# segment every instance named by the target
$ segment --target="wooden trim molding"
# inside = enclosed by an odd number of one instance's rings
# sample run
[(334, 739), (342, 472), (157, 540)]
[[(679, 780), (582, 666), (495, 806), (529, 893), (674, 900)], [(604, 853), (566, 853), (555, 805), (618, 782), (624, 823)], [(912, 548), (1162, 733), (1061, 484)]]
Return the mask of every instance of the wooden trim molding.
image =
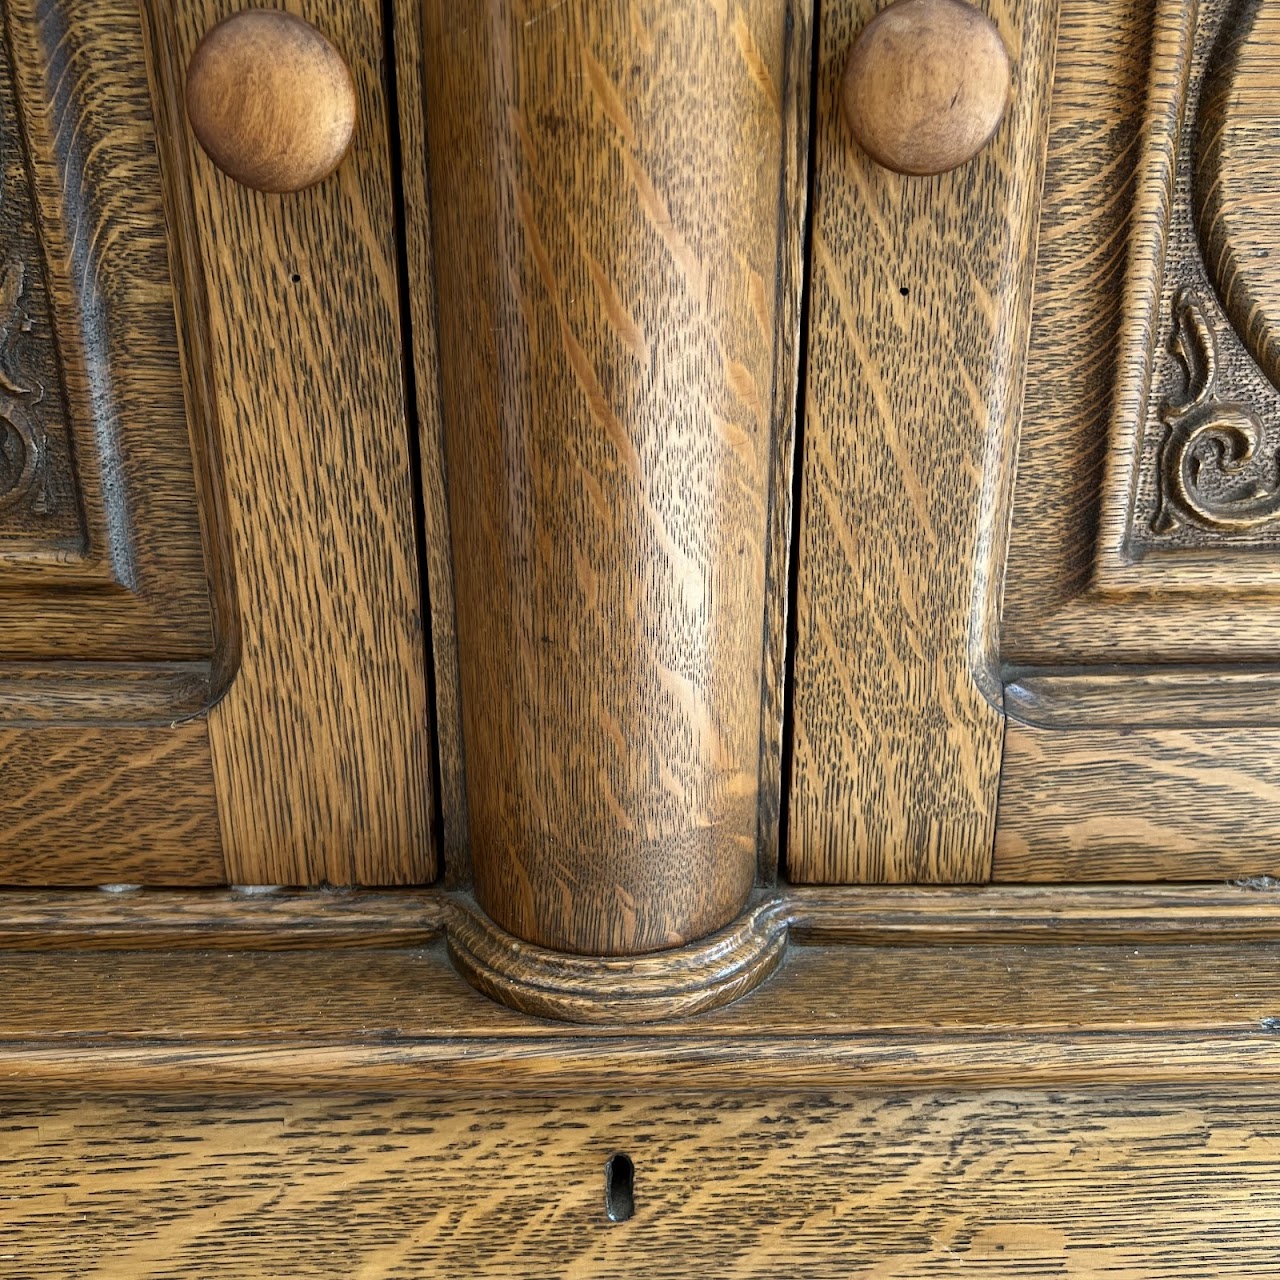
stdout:
[[(875, 886), (787, 887), (765, 905), (777, 902), (781, 915), (794, 945), (1056, 945), (1280, 942), (1280, 880), (1262, 877), (1225, 884), (1173, 884), (997, 885), (977, 887)], [(474, 908), (457, 906), (469, 900), (433, 890), (145, 889), (124, 885), (92, 891), (0, 889), (0, 950), (42, 951), (163, 950), (210, 949), (244, 951), (410, 948), (424, 946), (444, 937), (449, 918)], [(688, 954), (684, 949), (671, 949), (650, 958)]]
[[(14, 1091), (72, 1088), (83, 1092), (347, 1091), (557, 1093), (596, 1090), (656, 1091), (1042, 1086), (1280, 1081), (1280, 1009), (1272, 978), (1280, 951), (1280, 885), (1266, 881), (1238, 885), (1056, 889), (801, 889), (770, 897), (717, 943), (626, 960), (565, 957), (513, 970), (521, 953), (495, 950), (502, 936), (480, 928), (473, 907), (438, 893), (6, 893), (0, 896), (0, 986), (8, 993), (0, 1037), (0, 1078)], [(524, 1011), (503, 1007), (468, 986), (449, 959), (445, 937), (500, 976), (489, 993), (526, 1004)], [(749, 996), (727, 1002), (770, 973)]]
[(590, 957), (556, 952), (525, 943), (500, 929), (479, 911), (455, 907), (446, 925), (449, 952), (458, 970), (478, 990), (511, 1007), (544, 1017), (594, 1024), (645, 1022), (677, 1016), (686, 1016), (725, 1005), (750, 992), (773, 973), (781, 961), (787, 945), (789, 914), (785, 899), (773, 895), (747, 911), (735, 923), (691, 945), (636, 956)]

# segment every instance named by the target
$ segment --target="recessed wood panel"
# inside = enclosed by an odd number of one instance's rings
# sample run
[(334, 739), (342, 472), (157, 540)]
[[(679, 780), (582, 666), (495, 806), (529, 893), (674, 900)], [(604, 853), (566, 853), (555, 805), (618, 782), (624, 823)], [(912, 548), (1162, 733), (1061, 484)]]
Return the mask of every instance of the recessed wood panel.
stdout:
[[(6, 245), (0, 257), (0, 717), (7, 718), (5, 688), (20, 681), (8, 664), (38, 661), (191, 665), (204, 678), (204, 699), (167, 708), (158, 694), (151, 719), (191, 712), (210, 700), (233, 664), (234, 618), (227, 613), (216, 502), (207, 498), (218, 482), (195, 376), (204, 352), (184, 349), (178, 338), (184, 286), (182, 249), (169, 226), (138, 6), (126, 2), (16, 0), (4, 6), (4, 50), (0, 57), (0, 104), (4, 175), (0, 212)], [(87, 694), (81, 717), (104, 717), (104, 699)]]
[(131, 884), (193, 886), (225, 883), (220, 827), (206, 725), (196, 719), (168, 730), (118, 725), (71, 727), (56, 725), (20, 730), (0, 729), (0, 885)]
[(187, 223), (175, 216), (173, 176), (162, 163), (166, 140), (156, 126), (140, 8), (128, 0), (13, 0), (0, 12), (0, 777), (0, 883), (71, 884), (126, 882), (213, 884), (226, 878), (207, 728), (196, 719), (234, 675), (238, 635), (220, 515), (220, 481), (201, 378), (205, 368), (199, 288), (188, 271)]
[(1061, 17), (1026, 395), (1001, 633), (1008, 727), (993, 875), (1002, 881), (1212, 879), (1271, 875), (1278, 865), (1269, 837), (1277, 822), (1278, 578), (1280, 397), (1271, 377), (1271, 318), (1280, 298), (1268, 247), (1270, 191), (1280, 189), (1271, 85), (1280, 73), (1280, 30), (1270, 4), (1213, 2), (1193, 8), (1173, 0), (1065, 0)]
[(1230, 667), (1280, 665), (1277, 642), (1280, 524), (1270, 506), (1280, 427), (1280, 395), (1267, 374), (1268, 318), (1280, 297), (1265, 245), (1269, 183), (1280, 187), (1264, 85), (1280, 49), (1280, 31), (1268, 6), (1217, 2), (1194, 7), (1172, 0), (1067, 0), (1063, 12), (1022, 438), (1001, 636), (1006, 674), (1066, 673), (1071, 667), (1124, 667), (1138, 692), (1145, 675), (1178, 673), (1212, 715), (1253, 700), (1251, 690), (1231, 686)]
[(1007, 734), (992, 878), (1004, 882), (1183, 881), (1265, 878), (1280, 874), (1276, 834), (1280, 827), (1280, 732), (1273, 729), (1245, 729), (1100, 726), (1065, 730), (1011, 723)]

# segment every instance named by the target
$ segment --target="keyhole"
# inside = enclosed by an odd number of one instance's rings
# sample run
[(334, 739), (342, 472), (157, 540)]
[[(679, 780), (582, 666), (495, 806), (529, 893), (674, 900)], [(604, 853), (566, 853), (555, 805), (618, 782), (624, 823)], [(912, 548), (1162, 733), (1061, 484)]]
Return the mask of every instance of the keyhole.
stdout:
[(625, 1222), (634, 1215), (634, 1164), (626, 1154), (616, 1153), (607, 1161), (605, 1169), (605, 1205), (608, 1218), (613, 1222)]

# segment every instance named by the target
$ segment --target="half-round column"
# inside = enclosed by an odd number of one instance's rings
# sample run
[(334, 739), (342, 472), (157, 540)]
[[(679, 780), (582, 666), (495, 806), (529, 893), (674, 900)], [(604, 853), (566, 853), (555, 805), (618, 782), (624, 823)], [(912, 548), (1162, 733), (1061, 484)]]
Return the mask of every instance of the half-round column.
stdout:
[(799, 177), (785, 158), (795, 38), (786, 0), (426, 0), (424, 69), (445, 441), (471, 845), (478, 902), (502, 929), (547, 949), (617, 956), (676, 946), (722, 927), (744, 908), (756, 879), (763, 740), (766, 771), (777, 769), (773, 730), (762, 725), (774, 555), (768, 531), (780, 502), (778, 449), (790, 447), (796, 292), (792, 270)]

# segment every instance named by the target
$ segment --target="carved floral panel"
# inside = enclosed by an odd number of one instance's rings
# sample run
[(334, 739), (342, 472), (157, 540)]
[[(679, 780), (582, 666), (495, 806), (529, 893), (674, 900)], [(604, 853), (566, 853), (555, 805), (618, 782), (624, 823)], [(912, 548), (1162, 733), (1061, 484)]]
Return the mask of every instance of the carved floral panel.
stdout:
[(1165, 274), (1130, 538), (1134, 551), (1233, 544), (1280, 546), (1280, 153), (1275, 144), (1280, 131), (1280, 0), (1230, 0), (1203, 6), (1192, 60), (1176, 162)]

